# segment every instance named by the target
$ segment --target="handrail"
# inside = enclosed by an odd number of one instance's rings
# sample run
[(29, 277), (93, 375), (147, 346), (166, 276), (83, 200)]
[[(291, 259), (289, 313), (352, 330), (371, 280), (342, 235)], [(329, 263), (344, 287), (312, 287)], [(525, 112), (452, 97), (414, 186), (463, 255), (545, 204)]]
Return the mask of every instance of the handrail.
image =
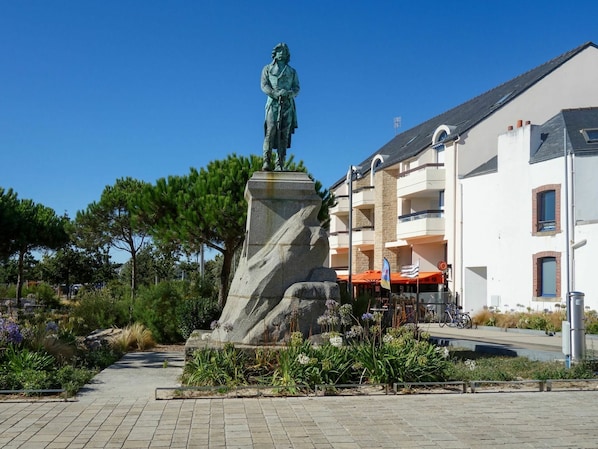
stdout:
[(409, 214), (401, 215), (397, 217), (400, 222), (405, 222), (412, 221), (425, 218), (442, 218), (444, 215), (444, 210), (438, 209), (440, 210), (424, 210)]
[(398, 176), (399, 178), (407, 176), (412, 173), (423, 169), (430, 168), (439, 168), (444, 167), (445, 163), (429, 163), (401, 172)]

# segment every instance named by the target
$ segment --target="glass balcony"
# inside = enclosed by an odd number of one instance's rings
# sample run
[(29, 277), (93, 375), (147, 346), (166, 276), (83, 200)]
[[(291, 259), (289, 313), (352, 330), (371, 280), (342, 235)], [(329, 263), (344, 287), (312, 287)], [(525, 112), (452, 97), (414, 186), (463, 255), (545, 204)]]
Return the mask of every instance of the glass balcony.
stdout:
[(445, 227), (444, 211), (440, 210), (424, 210), (398, 217), (397, 238), (404, 240), (429, 237), (440, 236), (444, 235)]
[(421, 166), (401, 173), (397, 181), (397, 196), (402, 197), (417, 196), (425, 192), (436, 192), (445, 189), (445, 171), (444, 164), (425, 164)]

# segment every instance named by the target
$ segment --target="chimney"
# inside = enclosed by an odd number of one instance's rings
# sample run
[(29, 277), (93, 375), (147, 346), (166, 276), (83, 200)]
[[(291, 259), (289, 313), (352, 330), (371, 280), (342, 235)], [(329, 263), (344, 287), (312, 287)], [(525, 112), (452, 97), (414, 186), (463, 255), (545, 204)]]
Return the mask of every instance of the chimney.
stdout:
[(512, 131), (513, 129), (513, 125), (509, 125), (508, 127), (508, 131)]
[(521, 128), (523, 126), (523, 122), (521, 119), (517, 121), (517, 128)]
[(531, 125), (531, 121), (527, 120), (525, 123), (526, 127), (528, 125)]

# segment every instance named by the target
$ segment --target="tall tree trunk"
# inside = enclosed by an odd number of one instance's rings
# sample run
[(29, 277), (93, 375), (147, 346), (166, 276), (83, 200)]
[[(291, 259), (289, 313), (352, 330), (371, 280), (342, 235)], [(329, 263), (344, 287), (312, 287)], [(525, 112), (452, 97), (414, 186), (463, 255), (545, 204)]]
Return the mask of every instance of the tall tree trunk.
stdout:
[(223, 264), (220, 276), (220, 284), (218, 300), (218, 305), (221, 310), (224, 308), (228, 294), (229, 286), (229, 281), (232, 263), (234, 256), (234, 251), (228, 249), (222, 252), (223, 256)]
[(23, 280), (24, 270), (24, 258), (25, 252), (21, 250), (19, 253), (17, 271), (17, 278), (16, 301), (16, 305), (18, 309), (21, 303), (20, 300), (22, 296), (22, 292), (24, 279)]

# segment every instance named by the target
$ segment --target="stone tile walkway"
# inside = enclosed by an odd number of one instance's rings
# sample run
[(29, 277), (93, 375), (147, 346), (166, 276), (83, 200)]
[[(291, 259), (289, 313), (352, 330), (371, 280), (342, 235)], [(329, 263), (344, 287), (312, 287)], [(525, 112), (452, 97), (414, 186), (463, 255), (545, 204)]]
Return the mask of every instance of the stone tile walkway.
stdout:
[(417, 448), (598, 448), (598, 391), (586, 392), (443, 394), (403, 396), (293, 398), (178, 400), (161, 401), (129, 398), (105, 398), (92, 401), (0, 404), (0, 447), (7, 448), (251, 448), (339, 449), (412, 447)]
[(182, 368), (182, 353), (130, 353), (117, 364), (104, 371), (75, 400), (39, 402), (0, 402), (0, 448), (154, 448), (285, 449), (464, 448), (598, 448), (598, 391), (584, 391), (453, 394), (430, 394), (386, 396), (164, 400), (155, 401), (153, 397), (155, 386), (173, 387)]

